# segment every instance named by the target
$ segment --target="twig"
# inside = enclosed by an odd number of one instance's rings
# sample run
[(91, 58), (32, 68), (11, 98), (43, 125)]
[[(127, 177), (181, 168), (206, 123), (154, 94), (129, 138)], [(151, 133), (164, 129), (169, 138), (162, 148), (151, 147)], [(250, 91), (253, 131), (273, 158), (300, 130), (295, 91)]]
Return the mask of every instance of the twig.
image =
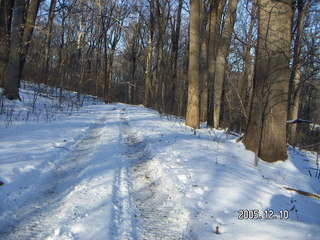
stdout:
[(68, 148), (59, 146), (52, 146), (55, 148), (60, 148), (64, 149), (68, 151), (70, 151)]
[(291, 188), (287, 187), (284, 187), (286, 190), (293, 191), (305, 196), (318, 200), (320, 200), (320, 196), (319, 195), (307, 192), (296, 189)]

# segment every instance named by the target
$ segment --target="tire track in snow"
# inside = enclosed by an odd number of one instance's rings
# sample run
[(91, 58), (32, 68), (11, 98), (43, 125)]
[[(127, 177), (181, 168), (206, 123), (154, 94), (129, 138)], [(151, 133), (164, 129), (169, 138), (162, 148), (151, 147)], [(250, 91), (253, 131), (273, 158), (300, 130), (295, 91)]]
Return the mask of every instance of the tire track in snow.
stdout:
[[(130, 210), (135, 209), (135, 213), (126, 213), (132, 217), (131, 222), (134, 223), (132, 231), (137, 235), (134, 239), (149, 240), (173, 240), (192, 239), (190, 232), (189, 219), (189, 213), (186, 208), (182, 205), (180, 199), (183, 196), (175, 189), (171, 187), (174, 185), (164, 172), (161, 163), (157, 160), (151, 158), (151, 154), (148, 150), (145, 142), (142, 136), (135, 132), (131, 128), (125, 116), (125, 109), (123, 109), (120, 118), (123, 123), (122, 137), (126, 148), (126, 153), (124, 165), (125, 170), (122, 170), (127, 174), (128, 178), (121, 178), (126, 182), (124, 185), (129, 188), (126, 192), (128, 201), (135, 207), (130, 206)], [(130, 238), (120, 238), (117, 239), (132, 239)]]
[[(126, 158), (126, 151), (121, 156), (121, 162), (116, 172), (115, 179), (113, 186), (113, 208), (114, 206), (113, 215), (113, 224), (112, 228), (116, 231), (113, 234), (115, 240), (130, 240), (137, 239), (135, 232), (136, 227), (135, 220), (133, 217), (134, 213), (133, 212), (134, 204), (132, 203), (132, 199), (130, 195), (130, 181), (128, 178), (128, 172)], [(119, 122), (119, 135), (118, 139), (120, 144), (125, 144), (126, 140), (124, 136), (125, 134), (124, 130), (128, 127), (128, 123), (123, 117), (119, 110), (119, 114), (118, 118)], [(124, 112), (124, 109), (120, 110)]]
[[(29, 204), (19, 209), (7, 222), (5, 227), (0, 230), (0, 239), (13, 240), (22, 239), (26, 239), (30, 240), (35, 239), (45, 239), (49, 234), (55, 230), (58, 223), (59, 217), (58, 215), (60, 211), (63, 198), (73, 189), (74, 182), (81, 179), (79, 176), (88, 165), (93, 156), (96, 149), (99, 143), (100, 138), (103, 133), (103, 128), (107, 120), (106, 116), (104, 116), (91, 126), (85, 135), (73, 144), (70, 151), (66, 156), (61, 158), (58, 163), (54, 173), (48, 177), (44, 185), (41, 185), (39, 191), (27, 201)], [(63, 239), (74, 239), (71, 235), (70, 238), (67, 237)]]

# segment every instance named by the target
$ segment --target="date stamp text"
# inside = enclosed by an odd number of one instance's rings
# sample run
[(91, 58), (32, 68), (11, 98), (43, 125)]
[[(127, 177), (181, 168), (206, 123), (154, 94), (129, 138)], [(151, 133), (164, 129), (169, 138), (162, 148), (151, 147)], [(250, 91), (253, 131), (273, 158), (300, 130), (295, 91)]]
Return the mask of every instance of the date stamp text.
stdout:
[(263, 219), (272, 220), (278, 219), (282, 220), (286, 220), (289, 219), (289, 211), (287, 210), (283, 210), (275, 211), (271, 209), (260, 211), (258, 209), (254, 209), (248, 210), (247, 209), (243, 210), (242, 209), (238, 211), (238, 219), (241, 220)]

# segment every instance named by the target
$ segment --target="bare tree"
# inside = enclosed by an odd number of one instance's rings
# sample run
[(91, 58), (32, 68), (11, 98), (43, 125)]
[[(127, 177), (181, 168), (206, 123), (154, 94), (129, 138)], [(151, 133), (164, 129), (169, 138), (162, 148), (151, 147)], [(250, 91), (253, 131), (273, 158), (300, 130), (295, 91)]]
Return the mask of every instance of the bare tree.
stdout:
[(200, 69), (200, 61), (199, 63), (200, 53), (199, 51), (200, 47), (200, 4), (199, 0), (190, 0), (190, 39), (189, 62), (188, 85), (188, 98), (186, 118), (186, 125), (198, 129), (199, 127), (199, 91)]
[[(300, 59), (301, 53), (301, 46), (304, 22), (305, 13), (308, 7), (309, 6), (305, 6), (304, 0), (297, 0), (297, 18), (296, 31), (294, 39), (293, 48), (294, 53), (293, 54), (293, 60), (292, 67), (290, 75), (289, 84), (289, 90), (288, 113), (288, 119), (293, 120), (298, 118), (300, 100), (301, 84), (301, 63)], [(288, 137), (289, 135), (288, 141), (293, 147), (296, 143), (296, 136), (297, 124), (296, 123), (288, 125)]]
[(154, 15), (155, 10), (154, 1), (150, 0), (149, 12), (150, 14), (149, 18), (150, 18), (149, 22), (148, 33), (148, 47), (147, 54), (146, 69), (145, 90), (144, 105), (147, 107), (151, 107), (153, 104), (154, 92), (153, 94), (152, 74), (152, 69), (153, 49), (154, 29)]
[(28, 52), (31, 41), (32, 35), (34, 30), (36, 19), (41, 1), (44, 1), (42, 0), (32, 0), (28, 5), (27, 9), (26, 10), (26, 15), (25, 22), (23, 28), (22, 39), (20, 57), (20, 78), (26, 61), (26, 57)]
[(172, 114), (173, 113), (174, 113), (177, 106), (176, 97), (176, 92), (178, 76), (178, 64), (179, 42), (180, 35), (181, 21), (181, 14), (182, 10), (183, 2), (182, 0), (179, 0), (178, 6), (176, 12), (177, 12), (175, 21), (173, 22), (176, 24), (172, 24), (172, 50), (171, 48), (172, 56), (172, 70), (171, 83), (168, 84), (167, 91), (167, 95), (166, 99), (169, 99), (167, 111)]
[(220, 114), (222, 95), (223, 87), (227, 58), (230, 46), (232, 34), (236, 16), (236, 12), (238, 0), (229, 0), (228, 8), (221, 38), (219, 42), (219, 46), (217, 54), (215, 69), (214, 80), (214, 96), (213, 123), (213, 128), (218, 128), (220, 124)]
[(203, 0), (201, 0), (201, 11), (200, 15), (201, 25), (200, 29), (201, 35), (201, 44), (200, 49), (201, 47), (200, 56), (200, 74), (201, 78), (200, 83), (200, 121), (203, 122), (207, 121), (208, 113), (208, 80), (209, 76), (208, 67), (208, 48), (209, 36), (207, 27), (208, 25), (208, 10), (207, 1)]
[(286, 130), (287, 108), (288, 90), (289, 68), (291, 37), (291, 19), (292, 15), (291, 0), (277, 2), (265, 0), (258, 0), (258, 40), (256, 52), (256, 57), (254, 77), (254, 84), (253, 95), (248, 125), (243, 141), (247, 149), (252, 150), (257, 156), (266, 161), (271, 162), (279, 160), (284, 160), (287, 158), (286, 139)]
[[(15, 1), (12, 26), (12, 34), (10, 40), (10, 51), (8, 63), (8, 71), (7, 75), (5, 93), (8, 99), (20, 99), (19, 92), (21, 74), (26, 60), (26, 56), (30, 45), (31, 39), (35, 24), (35, 22), (41, 0), (34, 0), (27, 4), (25, 1), (17, 0), (19, 1)], [(25, 13), (26, 17), (24, 18)]]
[(20, 73), (21, 69), (20, 64), (20, 49), (22, 41), (21, 35), (20, 33), (23, 22), (25, 3), (23, 0), (15, 0), (13, 14), (12, 27), (11, 31), (10, 44), (10, 50), (8, 62), (8, 66), (7, 77), (5, 87), (5, 94), (8, 99), (12, 100), (16, 99), (20, 99), (19, 93), (20, 81)]
[(44, 67), (46, 82), (48, 82), (47, 80), (48, 76), (49, 60), (49, 54), (51, 41), (52, 25), (53, 27), (54, 12), (56, 5), (56, 1), (58, 0), (51, 0), (50, 5), (49, 13), (48, 18), (46, 29), (45, 43), (44, 60)]
[(240, 130), (245, 129), (249, 113), (251, 95), (247, 88), (251, 85), (252, 85), (252, 73), (253, 75), (252, 66), (252, 62), (253, 58), (251, 52), (252, 47), (254, 42), (253, 37), (254, 26), (256, 21), (256, 17), (257, 7), (256, 0), (254, 0), (252, 4), (251, 12), (250, 16), (251, 16), (250, 24), (248, 32), (247, 40), (246, 44), (244, 48), (243, 59), (244, 63), (243, 70), (243, 75), (241, 79), (239, 94), (240, 98), (240, 104), (239, 108), (241, 117)]
[(219, 41), (220, 37), (220, 30), (223, 11), (226, 1), (227, 0), (210, 0), (209, 23), (209, 33), (208, 56), (208, 111), (208, 125), (213, 126), (214, 106), (214, 79), (216, 63), (216, 59), (218, 48)]
[(12, 11), (13, 6), (14, 2), (13, 0), (2, 0), (0, 4), (0, 57), (0, 87), (4, 89), (7, 75), (7, 67), (9, 55), (9, 42), (11, 29)]

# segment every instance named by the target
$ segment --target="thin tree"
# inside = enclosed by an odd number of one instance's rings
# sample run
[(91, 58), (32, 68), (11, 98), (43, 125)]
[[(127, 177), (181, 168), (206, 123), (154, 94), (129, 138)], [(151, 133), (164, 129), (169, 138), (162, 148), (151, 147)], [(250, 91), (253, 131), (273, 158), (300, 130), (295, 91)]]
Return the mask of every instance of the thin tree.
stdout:
[(20, 78), (22, 74), (22, 73), (26, 60), (27, 55), (31, 41), (32, 36), (35, 26), (36, 19), (40, 4), (43, 0), (33, 0), (26, 6), (29, 6), (25, 9), (26, 11), (26, 16), (23, 28), (22, 39), (20, 55)]
[(150, 8), (149, 6), (150, 17), (148, 31), (148, 46), (147, 55), (145, 79), (145, 89), (144, 104), (146, 107), (150, 107), (153, 103), (153, 96), (154, 98), (152, 79), (152, 67), (153, 49), (154, 29), (154, 10), (155, 12), (154, 0), (150, 0)]
[[(290, 75), (289, 89), (288, 118), (289, 120), (293, 120), (298, 118), (300, 100), (301, 84), (301, 63), (300, 59), (301, 51), (301, 46), (303, 30), (303, 25), (306, 9), (309, 6), (304, 6), (304, 0), (297, 0), (297, 18), (296, 31), (294, 39), (293, 50), (294, 51), (293, 56), (293, 60), (292, 67)], [(296, 123), (288, 125), (288, 137), (289, 135), (288, 141), (293, 147), (296, 143), (296, 136), (297, 124)]]
[(50, 4), (49, 13), (47, 24), (45, 31), (46, 36), (45, 37), (45, 43), (44, 62), (44, 69), (46, 81), (48, 83), (47, 78), (48, 78), (49, 60), (49, 54), (51, 41), (52, 25), (53, 27), (54, 12), (57, 0), (51, 0)]
[(199, 0), (190, 0), (190, 41), (189, 60), (188, 83), (188, 97), (186, 117), (186, 125), (198, 129), (199, 127), (199, 91), (200, 69), (200, 64), (199, 60), (200, 56), (200, 12), (200, 4)]
[(253, 34), (254, 26), (256, 21), (256, 17), (257, 7), (256, 0), (254, 0), (252, 4), (250, 25), (248, 32), (247, 40), (246, 44), (244, 48), (243, 58), (244, 64), (243, 69), (243, 73), (240, 84), (240, 93), (239, 91), (240, 99), (240, 105), (239, 107), (241, 118), (240, 132), (245, 129), (250, 109), (250, 100), (251, 96), (249, 91), (248, 90), (249, 86), (252, 85), (252, 76), (253, 72), (252, 65), (252, 60), (253, 58), (251, 52), (252, 47), (254, 42), (253, 38)]
[(223, 86), (224, 82), (224, 78), (227, 60), (227, 58), (229, 51), (231, 40), (234, 25), (236, 17), (236, 12), (238, 0), (229, 0), (228, 8), (221, 38), (219, 42), (219, 46), (217, 54), (215, 71), (214, 76), (214, 100), (213, 123), (213, 127), (218, 128), (220, 124), (220, 116), (222, 96)]
[(168, 90), (168, 94), (167, 94), (170, 100), (167, 108), (169, 113), (173, 114), (177, 106), (176, 98), (176, 93), (178, 74), (178, 63), (179, 43), (180, 34), (181, 22), (181, 14), (182, 10), (183, 2), (182, 0), (179, 0), (179, 2), (177, 10), (177, 15), (175, 23), (175, 26), (173, 26), (172, 35), (172, 51), (171, 49), (172, 55), (172, 63), (173, 61), (172, 68), (172, 75), (171, 80), (172, 82), (170, 88), (172, 88)]
[(200, 60), (201, 58), (200, 67), (200, 72), (201, 78), (200, 83), (200, 121), (203, 122), (207, 121), (208, 109), (208, 79), (209, 75), (208, 68), (208, 44), (209, 38), (207, 28), (208, 24), (208, 17), (207, 4), (206, 0), (201, 0), (201, 11), (200, 15), (201, 25), (200, 29), (201, 33), (201, 43)]
[(214, 79), (217, 53), (220, 36), (220, 30), (223, 10), (226, 2), (226, 0), (210, 0), (209, 21), (209, 33), (208, 56), (208, 125), (213, 126), (213, 118), (214, 98), (213, 94), (214, 90)]
[(253, 95), (249, 119), (247, 129), (243, 141), (247, 149), (256, 153), (255, 164), (256, 166), (258, 157), (267, 162), (273, 162), (279, 160), (284, 160), (287, 158), (286, 139), (286, 129), (289, 71), (290, 50), (291, 42), (291, 25), (292, 9), (290, 0), (276, 2), (267, 0), (258, 0), (258, 37), (254, 75)]

